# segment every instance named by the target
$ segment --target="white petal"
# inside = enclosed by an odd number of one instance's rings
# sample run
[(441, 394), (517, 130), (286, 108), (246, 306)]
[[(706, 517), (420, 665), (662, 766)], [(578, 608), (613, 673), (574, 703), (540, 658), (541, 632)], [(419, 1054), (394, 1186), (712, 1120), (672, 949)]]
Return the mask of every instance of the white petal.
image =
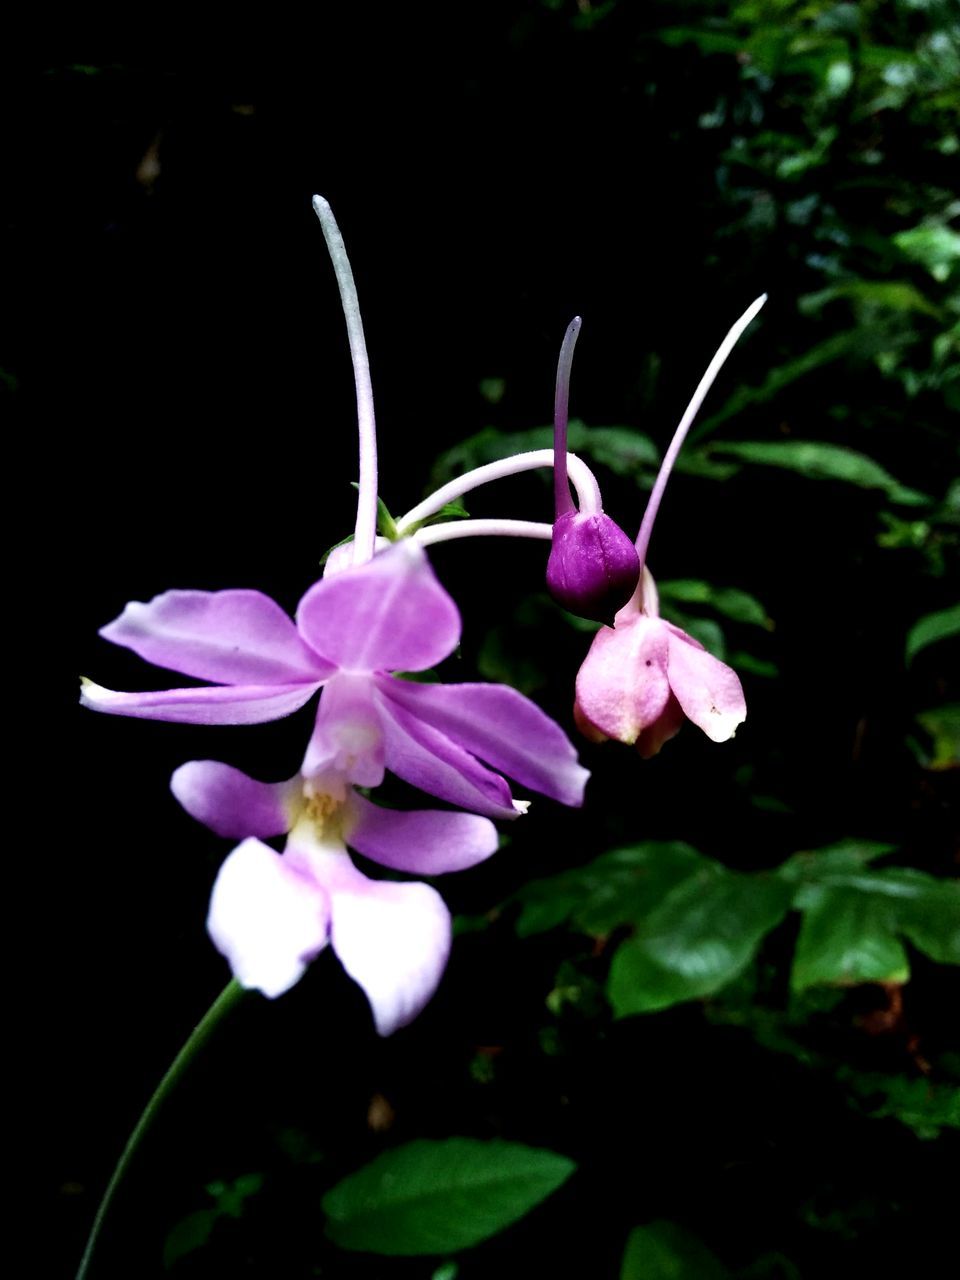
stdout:
[(272, 999), (292, 987), (327, 943), (329, 932), (329, 903), (322, 889), (287, 860), (255, 838), (249, 838), (232, 851), (220, 869), (212, 893), (207, 926), (213, 942), (229, 962), (237, 981), (244, 987), (258, 989)]

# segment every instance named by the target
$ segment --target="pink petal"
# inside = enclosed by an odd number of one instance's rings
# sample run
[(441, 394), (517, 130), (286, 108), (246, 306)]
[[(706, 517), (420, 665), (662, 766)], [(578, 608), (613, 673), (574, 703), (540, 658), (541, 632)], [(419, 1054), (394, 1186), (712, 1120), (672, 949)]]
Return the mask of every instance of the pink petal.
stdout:
[(671, 693), (663, 711), (654, 723), (641, 731), (637, 739), (636, 747), (642, 759), (649, 759), (658, 754), (663, 745), (677, 734), (685, 722), (685, 716), (675, 696)]
[(370, 676), (342, 672), (332, 677), (323, 690), (314, 729), (303, 765), (303, 772), (307, 777), (332, 768), (355, 785), (371, 787), (381, 784), (384, 774), (384, 741), (379, 712), (373, 701), (374, 685)]
[(362, 854), (387, 867), (415, 874), (434, 875), (461, 870), (475, 865), (489, 857), (498, 847), (497, 830), (488, 819), (470, 814), (439, 811), (396, 811), (383, 809), (356, 795), (353, 802), (358, 820), (347, 836), (349, 845)]
[(300, 873), (289, 861), (255, 839), (247, 839), (231, 852), (219, 871), (212, 893), (207, 925), (213, 943), (227, 959), (238, 982), (245, 987), (258, 989), (272, 999), (292, 987), (327, 943), (329, 931), (329, 907), (327, 897), (311, 878)]
[(384, 1037), (413, 1020), (435, 992), (449, 955), (451, 932), (449, 913), (437, 891), (423, 884), (373, 881), (362, 875), (345, 856), (331, 853), (310, 856), (312, 872), (329, 897), (331, 912), (331, 944), (348, 974), (362, 987), (370, 1003), (378, 1033)]
[(512, 779), (569, 806), (581, 806), (588, 771), (579, 764), (575, 747), (558, 725), (527, 698), (514, 689), (498, 684), (421, 684), (380, 677), (378, 687), (391, 700)]
[(252, 836), (264, 838), (285, 834), (293, 824), (298, 801), (302, 799), (302, 785), (300, 777), (282, 783), (270, 784), (257, 781), (227, 764), (211, 761), (192, 761), (175, 770), (170, 781), (173, 794), (190, 815), (224, 837), (239, 839)]
[(670, 694), (667, 670), (669, 636), (666, 625), (660, 619), (633, 614), (613, 629), (605, 627), (598, 632), (577, 677), (576, 700), (579, 713), (604, 735), (628, 744), (636, 742), (642, 731), (656, 722), (663, 712)]
[(129, 693), (110, 690), (83, 678), (81, 682), (81, 705), (105, 713), (172, 722), (214, 725), (236, 725), (262, 723), (290, 715), (306, 703), (319, 687), (318, 683), (243, 687), (235, 686), (218, 686)]
[(199, 591), (175, 590), (156, 596), (150, 603), (130, 602), (120, 616), (101, 630), (103, 638), (132, 650), (148, 662), (212, 683), (249, 686), (323, 681), (333, 669), (306, 646), (289, 616), (272, 600), (256, 590)]
[(452, 740), (419, 719), (391, 699), (381, 696), (378, 701), (384, 735), (386, 768), (412, 785), (455, 806), (496, 818), (515, 818), (519, 813), (513, 804), (509, 787), (503, 778), (486, 768)]
[(397, 670), (418, 671), (431, 667), (452, 653), (459, 640), (461, 625), (457, 608), (434, 574), (421, 548), (404, 539), (362, 566), (342, 571), (315, 584), (301, 600), (297, 614), (299, 628), (309, 644), (332, 663), (352, 672)]
[(742, 686), (735, 672), (703, 649), (681, 631), (672, 627), (669, 642), (668, 674), (671, 688), (686, 716), (695, 723), (715, 742), (727, 741), (747, 716)]

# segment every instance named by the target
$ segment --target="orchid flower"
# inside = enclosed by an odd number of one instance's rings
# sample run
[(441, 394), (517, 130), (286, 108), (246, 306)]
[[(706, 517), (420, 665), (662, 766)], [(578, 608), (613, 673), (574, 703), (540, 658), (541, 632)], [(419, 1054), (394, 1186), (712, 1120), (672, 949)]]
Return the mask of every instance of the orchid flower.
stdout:
[(765, 302), (765, 295), (755, 301), (730, 330), (704, 374), (678, 426), (654, 484), (635, 544), (642, 574), (636, 591), (615, 617), (614, 627), (605, 626), (598, 632), (576, 679), (575, 717), (581, 730), (595, 741), (611, 738), (636, 746), (644, 759), (654, 755), (678, 732), (685, 718), (697, 724), (714, 742), (729, 740), (747, 715), (742, 687), (735, 672), (706, 651), (697, 640), (660, 617), (655, 583), (645, 564), (648, 546), (667, 480), (693, 419), (721, 367), (738, 339)]
[[(357, 794), (345, 777), (334, 770), (275, 784), (262, 783), (221, 762), (195, 761), (179, 767), (170, 782), (175, 796), (190, 814), (222, 836), (243, 840), (224, 861), (213, 888), (207, 924), (211, 936), (240, 984), (276, 998), (296, 983), (312, 960), (330, 943), (345, 969), (367, 994), (380, 1035), (387, 1035), (412, 1020), (432, 995), (445, 967), (450, 941), (450, 916), (438, 893), (426, 884), (370, 880), (347, 857), (347, 845), (391, 870), (431, 876), (468, 868), (490, 856), (497, 848), (497, 831), (489, 819), (455, 811), (386, 811)], [(286, 833), (288, 838), (282, 856), (262, 841)]]
[(491, 817), (513, 818), (518, 811), (501, 771), (524, 786), (568, 805), (580, 806), (588, 773), (578, 763), (575, 749), (561, 728), (518, 691), (496, 684), (429, 685), (396, 678), (391, 671), (423, 672), (449, 656), (459, 643), (461, 625), (457, 607), (436, 578), (420, 546), (404, 539), (369, 561), (315, 583), (299, 602), (295, 624), (272, 599), (256, 591), (169, 591), (146, 603), (132, 603), (100, 634), (150, 662), (216, 684), (138, 693), (115, 692), (84, 681), (81, 700), (90, 709), (142, 718), (206, 724), (252, 724), (280, 718), (302, 707), (323, 685), (324, 690), (304, 766), (309, 775), (332, 767), (357, 786), (379, 786), (386, 768), (421, 790), (459, 807)]

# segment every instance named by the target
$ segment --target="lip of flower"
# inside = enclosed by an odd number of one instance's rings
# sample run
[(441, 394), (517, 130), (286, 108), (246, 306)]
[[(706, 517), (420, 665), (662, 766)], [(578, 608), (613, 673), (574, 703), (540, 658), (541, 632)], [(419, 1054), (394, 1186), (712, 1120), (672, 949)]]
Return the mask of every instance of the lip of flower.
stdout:
[(214, 684), (199, 687), (123, 694), (83, 681), (81, 702), (91, 709), (134, 717), (203, 724), (252, 724), (280, 718), (299, 709), (325, 684), (306, 766), (309, 773), (336, 766), (360, 786), (377, 786), (386, 768), (418, 788), (458, 806), (499, 818), (516, 817), (517, 810), (501, 770), (523, 785), (568, 805), (581, 805), (588, 772), (579, 765), (575, 748), (560, 727), (518, 691), (496, 684), (427, 685), (396, 679), (390, 671), (424, 671), (448, 657), (459, 641), (461, 624), (456, 605), (435, 577), (422, 549), (405, 539), (363, 564), (314, 583), (299, 603), (295, 624), (272, 599), (255, 591), (170, 591), (145, 604), (131, 603), (100, 635), (156, 664)]
[[(225, 858), (211, 895), (207, 929), (241, 985), (257, 989), (272, 998), (290, 989), (329, 942), (348, 973), (368, 995), (378, 1032), (385, 1036), (413, 1019), (431, 997), (443, 973), (450, 946), (450, 914), (435, 890), (425, 884), (372, 880), (357, 869), (348, 856), (347, 845), (384, 866), (406, 873), (436, 875), (468, 868), (490, 856), (497, 847), (497, 831), (488, 819), (470, 814), (437, 811), (387, 812), (358, 795), (344, 776), (331, 771), (275, 784), (259, 782), (226, 764), (196, 760), (178, 768), (170, 782), (175, 796), (190, 814), (220, 835), (243, 841)], [(288, 834), (282, 855), (261, 841)]]

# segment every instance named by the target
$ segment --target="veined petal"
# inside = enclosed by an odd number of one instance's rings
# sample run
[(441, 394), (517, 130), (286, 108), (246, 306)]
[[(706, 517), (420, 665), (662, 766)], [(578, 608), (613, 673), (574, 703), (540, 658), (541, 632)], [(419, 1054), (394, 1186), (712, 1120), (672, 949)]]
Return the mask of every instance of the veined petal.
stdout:
[(374, 687), (370, 676), (343, 672), (332, 677), (323, 690), (314, 729), (303, 765), (303, 773), (309, 776), (332, 768), (355, 785), (372, 787), (381, 784), (384, 774), (384, 744), (380, 716), (373, 700)]
[(529, 699), (508, 686), (493, 684), (420, 684), (380, 676), (378, 686), (389, 699), (510, 778), (561, 803), (580, 807), (589, 772), (579, 764), (576, 749), (561, 728)]
[(349, 975), (362, 987), (370, 1003), (378, 1033), (384, 1037), (412, 1021), (434, 994), (449, 955), (451, 932), (449, 912), (437, 892), (425, 884), (373, 881), (362, 875), (347, 858), (334, 853), (314, 854), (309, 858), (312, 873), (329, 898), (331, 913), (331, 945)]
[(302, 800), (302, 783), (299, 777), (285, 782), (273, 784), (261, 782), (226, 764), (213, 761), (193, 761), (183, 765), (172, 774), (170, 790), (190, 815), (224, 837), (240, 839), (253, 836), (264, 838), (285, 834), (293, 824), (298, 800)]
[(386, 768), (419, 789), (461, 808), (495, 818), (515, 818), (519, 812), (514, 806), (508, 785), (502, 777), (486, 768), (460, 746), (392, 700), (381, 695), (378, 701), (384, 735)]
[(283, 685), (301, 681), (317, 683), (332, 674), (333, 666), (321, 659), (304, 643), (293, 622), (272, 599), (254, 590), (197, 591), (173, 590), (157, 596), (148, 603), (130, 602), (119, 617), (99, 631), (105, 639), (130, 649), (150, 663), (217, 684), (252, 685)]
[(668, 673), (671, 688), (686, 716), (696, 724), (715, 742), (727, 741), (746, 717), (745, 700), (741, 684), (735, 672), (710, 654), (679, 629), (670, 627)]
[(657, 721), (666, 705), (671, 691), (667, 676), (668, 634), (666, 624), (657, 618), (635, 615), (618, 625), (615, 630), (603, 628), (596, 635), (576, 680), (576, 701), (581, 714), (598, 730), (607, 736), (628, 744), (635, 743), (643, 730)]
[(296, 615), (301, 633), (316, 652), (345, 670), (359, 672), (398, 670), (417, 671), (427, 669), (451, 654), (459, 640), (461, 625), (457, 607), (435, 576), (421, 548), (404, 539), (361, 566), (340, 572), (315, 584), (302, 599)]
[(329, 932), (329, 903), (324, 891), (277, 853), (255, 839), (247, 839), (231, 852), (219, 871), (212, 893), (207, 925), (213, 943), (227, 959), (239, 984), (258, 989), (272, 999), (292, 987), (327, 943)]
[(121, 692), (108, 689), (82, 678), (80, 702), (87, 708), (106, 713), (173, 722), (215, 725), (241, 725), (267, 722), (290, 715), (306, 703), (319, 687), (319, 683), (255, 686), (220, 686), (141, 692)]
[(486, 859), (498, 848), (497, 830), (488, 819), (471, 814), (440, 811), (396, 811), (383, 809), (356, 795), (353, 799), (356, 824), (348, 833), (347, 842), (359, 852), (387, 867), (414, 874), (433, 875), (466, 869)]

